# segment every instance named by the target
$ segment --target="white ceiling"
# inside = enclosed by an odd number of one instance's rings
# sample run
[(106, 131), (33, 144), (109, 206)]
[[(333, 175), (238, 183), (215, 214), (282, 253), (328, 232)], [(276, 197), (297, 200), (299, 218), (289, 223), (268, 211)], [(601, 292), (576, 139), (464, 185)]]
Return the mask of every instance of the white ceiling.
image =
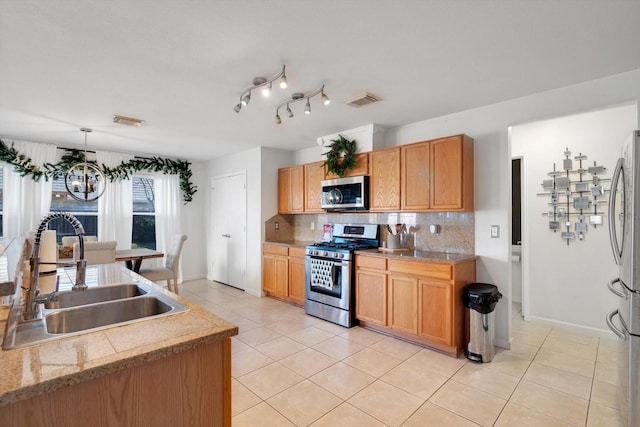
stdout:
[[(621, 72), (640, 68), (640, 0), (323, 0), (211, 0), (207, 1), (131, 0), (123, 1), (85, 0), (0, 0), (0, 137), (54, 143), (64, 146), (82, 146), (81, 126), (95, 129), (88, 141), (89, 148), (177, 157), (192, 160), (205, 160), (261, 145), (293, 150), (314, 146), (316, 138), (372, 123), (393, 127)], [(252, 77), (276, 75), (286, 63), (289, 89), (275, 88), (270, 99), (254, 93), (250, 105), (237, 114), (233, 110), (243, 90), (251, 85)], [(303, 114), (304, 102), (290, 106), (296, 115), (291, 119), (282, 114), (282, 125), (275, 124), (275, 107), (295, 92), (309, 92), (324, 84), (332, 103), (325, 108), (318, 97), (312, 99), (312, 115)], [(357, 109), (346, 105), (344, 101), (367, 90), (383, 98), (382, 102)], [(134, 128), (112, 123), (113, 113), (146, 119), (144, 127)]]

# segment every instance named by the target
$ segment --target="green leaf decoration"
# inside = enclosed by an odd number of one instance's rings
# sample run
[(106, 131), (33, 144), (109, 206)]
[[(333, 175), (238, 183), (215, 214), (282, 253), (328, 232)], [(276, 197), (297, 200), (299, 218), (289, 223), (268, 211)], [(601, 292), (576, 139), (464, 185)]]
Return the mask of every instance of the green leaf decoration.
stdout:
[[(180, 186), (185, 204), (193, 200), (193, 196), (197, 191), (197, 187), (192, 182), (192, 172), (190, 168), (191, 162), (157, 157), (150, 158), (135, 158), (127, 162), (122, 162), (114, 168), (110, 168), (103, 164), (99, 166), (96, 161), (86, 161), (99, 168), (110, 182), (123, 179), (129, 179), (133, 173), (141, 171), (161, 172), (165, 174), (179, 175)], [(49, 163), (39, 166), (32, 163), (30, 158), (17, 151), (12, 143), (10, 147), (0, 139), (0, 160), (13, 165), (15, 170), (22, 176), (29, 176), (37, 183), (43, 176), (45, 180), (63, 175), (74, 165), (85, 161), (84, 152), (76, 149), (67, 149), (59, 162), (55, 164)]]
[[(328, 171), (342, 178), (344, 177), (347, 171), (353, 169), (356, 165), (356, 157), (357, 145), (355, 140), (350, 141), (341, 135), (338, 135), (338, 139), (331, 140), (330, 151), (322, 154), (327, 156), (327, 158), (324, 164), (327, 166)], [(343, 157), (342, 162), (338, 162), (341, 157)]]

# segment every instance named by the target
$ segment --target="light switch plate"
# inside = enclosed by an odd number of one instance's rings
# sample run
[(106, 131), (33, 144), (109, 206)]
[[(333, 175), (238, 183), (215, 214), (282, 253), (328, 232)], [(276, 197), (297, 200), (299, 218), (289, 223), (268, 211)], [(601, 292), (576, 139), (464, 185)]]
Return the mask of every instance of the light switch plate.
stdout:
[(499, 225), (491, 225), (491, 238), (499, 238)]

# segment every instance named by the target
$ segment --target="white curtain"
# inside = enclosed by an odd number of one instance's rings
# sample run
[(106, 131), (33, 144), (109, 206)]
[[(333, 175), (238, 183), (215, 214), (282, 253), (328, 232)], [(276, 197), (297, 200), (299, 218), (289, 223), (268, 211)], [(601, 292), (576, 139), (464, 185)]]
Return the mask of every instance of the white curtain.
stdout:
[[(52, 192), (52, 178), (46, 180), (42, 176), (37, 183), (29, 175), (23, 176), (14, 171), (14, 166), (3, 162), (4, 176), (3, 223), (3, 231), (4, 237), (26, 237), (28, 231), (35, 230), (41, 221), (50, 211)], [(57, 147), (52, 144), (45, 144), (22, 141), (14, 141), (14, 148), (31, 159), (31, 162), (41, 168), (44, 163), (56, 163), (57, 157)]]
[[(154, 179), (155, 206), (156, 246), (157, 250), (167, 254), (171, 249), (176, 235), (181, 233), (181, 221), (180, 214), (182, 201), (180, 191), (178, 175), (162, 174), (155, 174)], [(179, 265), (178, 278), (178, 282), (182, 283), (182, 260)]]
[[(117, 243), (117, 249), (130, 249), (132, 240), (133, 208), (133, 190), (132, 179), (123, 179), (111, 182), (107, 179), (105, 192), (98, 200), (98, 240), (103, 241), (111, 241), (115, 240)], [(126, 162), (134, 158), (132, 155), (117, 153), (100, 151), (96, 151), (96, 159), (99, 165), (103, 164), (109, 167), (113, 167), (117, 166), (122, 162)]]

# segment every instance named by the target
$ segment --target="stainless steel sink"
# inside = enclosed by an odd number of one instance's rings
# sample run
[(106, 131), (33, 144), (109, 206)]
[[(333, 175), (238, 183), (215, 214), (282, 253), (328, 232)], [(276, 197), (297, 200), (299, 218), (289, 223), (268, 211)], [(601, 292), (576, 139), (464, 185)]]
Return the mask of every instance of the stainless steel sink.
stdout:
[(96, 286), (83, 291), (64, 291), (59, 293), (57, 300), (41, 304), (41, 313), (37, 319), (26, 321), (21, 320), (21, 303), (13, 306), (8, 320), (5, 338), (2, 345), (2, 349), (12, 349), (86, 333), (187, 311), (187, 307), (147, 282), (141, 281), (136, 283)]
[(171, 306), (161, 301), (157, 297), (144, 296), (137, 298), (124, 299), (97, 304), (92, 304), (54, 312), (45, 316), (46, 329), (49, 334), (67, 334), (97, 328), (108, 325), (113, 325), (160, 314), (166, 313), (172, 310)]
[(116, 300), (124, 299), (147, 294), (147, 291), (136, 284), (130, 283), (110, 286), (102, 286), (89, 288), (84, 291), (63, 291), (58, 293), (56, 300), (47, 302), (43, 305), (47, 309), (59, 309)]

